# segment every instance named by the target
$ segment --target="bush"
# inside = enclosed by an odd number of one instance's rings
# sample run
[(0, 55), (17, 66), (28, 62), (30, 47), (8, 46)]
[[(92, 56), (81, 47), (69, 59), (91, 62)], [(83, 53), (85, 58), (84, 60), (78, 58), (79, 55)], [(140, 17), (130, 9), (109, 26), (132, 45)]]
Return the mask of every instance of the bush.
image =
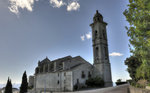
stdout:
[(136, 83), (135, 82), (131, 82), (131, 86), (136, 86)]
[(149, 86), (150, 86), (150, 83), (146, 84)]
[(146, 87), (138, 83), (137, 82), (135, 87), (140, 88), (144, 88)]
[(78, 88), (77, 84), (74, 85), (74, 90), (77, 90)]
[(86, 85), (90, 87), (103, 87), (104, 86), (104, 82), (102, 78), (98, 77), (93, 77), (95, 78), (90, 78), (87, 80), (86, 81)]
[(144, 79), (140, 79), (142, 80), (138, 80), (136, 83), (136, 87), (139, 88), (145, 88), (148, 83), (148, 81)]
[(122, 82), (121, 78), (120, 80), (119, 78), (116, 83), (116, 85), (118, 85), (127, 84), (127, 82)]
[(127, 82), (116, 82), (116, 85), (120, 85), (127, 84)]
[(28, 86), (28, 89), (33, 89), (33, 84), (32, 86)]
[(119, 79), (118, 78), (117, 83), (119, 83), (123, 80), (121, 79)]
[(132, 79), (130, 79), (126, 80), (127, 83), (131, 84), (133, 82)]

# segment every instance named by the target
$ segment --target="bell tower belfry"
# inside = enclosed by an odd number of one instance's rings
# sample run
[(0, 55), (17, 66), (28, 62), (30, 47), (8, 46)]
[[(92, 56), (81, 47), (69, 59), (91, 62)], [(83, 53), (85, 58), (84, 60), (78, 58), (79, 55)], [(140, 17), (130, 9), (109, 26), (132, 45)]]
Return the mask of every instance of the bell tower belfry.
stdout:
[(93, 48), (94, 68), (95, 66), (94, 72), (94, 76), (96, 76), (94, 77), (99, 76), (104, 80), (105, 84), (106, 87), (111, 86), (112, 86), (111, 68), (110, 65), (108, 51), (107, 35), (106, 29), (107, 23), (103, 21), (103, 17), (98, 11), (97, 9), (96, 13), (93, 18), (93, 23), (91, 24), (90, 25), (92, 29), (92, 38)]

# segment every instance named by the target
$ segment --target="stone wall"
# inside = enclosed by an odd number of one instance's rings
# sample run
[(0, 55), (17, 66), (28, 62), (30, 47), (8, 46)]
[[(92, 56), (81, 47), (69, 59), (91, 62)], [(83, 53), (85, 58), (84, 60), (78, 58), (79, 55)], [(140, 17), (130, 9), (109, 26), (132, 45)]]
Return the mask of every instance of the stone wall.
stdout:
[[(85, 86), (85, 83), (86, 81), (89, 77), (89, 72), (92, 76), (92, 65), (87, 63), (88, 64), (83, 64), (78, 67), (75, 69), (73, 69), (73, 83), (74, 87), (77, 83), (81, 86), (79, 87)], [(83, 75), (83, 76), (82, 77), (82, 75)]]
[(150, 90), (146, 89), (137, 88), (130, 86), (129, 89), (130, 89), (130, 93), (150, 93)]
[(29, 76), (29, 81), (28, 85), (29, 87), (33, 87), (34, 85), (34, 76)]
[(64, 72), (66, 71), (62, 72), (48, 73), (43, 74), (39, 74), (35, 76), (35, 88), (34, 86), (36, 93), (38, 93), (44, 91), (70, 91), (74, 90), (72, 88), (72, 73), (73, 72), (69, 71)]

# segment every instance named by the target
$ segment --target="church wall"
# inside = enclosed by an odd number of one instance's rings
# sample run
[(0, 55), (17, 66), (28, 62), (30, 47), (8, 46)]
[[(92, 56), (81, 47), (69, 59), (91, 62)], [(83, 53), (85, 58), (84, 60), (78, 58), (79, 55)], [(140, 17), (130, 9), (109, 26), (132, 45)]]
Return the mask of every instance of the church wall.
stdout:
[(72, 88), (72, 72), (70, 71), (66, 71), (68, 72), (57, 72), (53, 73), (37, 74), (35, 77), (35, 89), (37, 93), (45, 90), (48, 91), (70, 91), (74, 90)]
[(85, 62), (86, 61), (82, 59), (82, 58), (78, 56), (74, 58), (73, 58), (70, 60), (62, 61), (63, 65), (63, 70), (67, 70), (71, 68), (69, 67), (72, 67), (81, 63)]
[(67, 64), (66, 62), (65, 65), (67, 67), (69, 67), (67, 66), (72, 67), (79, 64), (87, 62), (80, 57), (78, 56), (74, 58), (73, 58), (70, 63)]
[(108, 86), (112, 86), (112, 82), (111, 73), (111, 68), (109, 63), (103, 64), (105, 65), (104, 68), (105, 66), (104, 71), (105, 74), (104, 75), (105, 86), (107, 87)]
[(34, 76), (29, 76), (29, 81), (28, 86), (30, 87), (34, 86)]
[[(88, 77), (90, 71), (91, 76), (92, 74), (92, 65), (88, 63), (86, 63), (79, 66), (79, 67), (73, 70), (73, 85), (76, 85), (77, 83), (77, 81), (79, 81), (79, 86), (82, 87), (80, 86), (85, 86), (85, 84), (86, 80), (90, 77)], [(86, 77), (82, 78), (82, 74), (84, 72), (85, 76)], [(77, 79), (78, 79), (79, 80), (77, 80)]]

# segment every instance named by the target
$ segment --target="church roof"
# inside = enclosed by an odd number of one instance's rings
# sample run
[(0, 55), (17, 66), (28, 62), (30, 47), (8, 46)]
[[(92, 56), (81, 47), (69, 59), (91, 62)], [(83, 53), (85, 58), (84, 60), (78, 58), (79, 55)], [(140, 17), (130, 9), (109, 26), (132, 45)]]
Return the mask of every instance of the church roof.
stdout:
[(46, 57), (45, 59), (40, 62), (50, 62), (50, 60)]
[(58, 59), (51, 61), (54, 62), (59, 61), (63, 61), (72, 59), (72, 57), (70, 56), (65, 56), (67, 57), (59, 58)]
[(41, 69), (42, 68), (43, 70), (43, 67), (48, 66), (48, 63), (50, 68), (49, 67), (50, 71), (50, 72), (63, 71), (74, 69), (79, 66), (86, 63), (91, 64), (82, 58), (83, 57), (78, 56), (74, 57), (69, 56), (65, 56), (67, 57), (59, 58), (55, 60), (50, 61), (47, 57), (45, 59), (38, 63), (38, 67), (35, 69)]

